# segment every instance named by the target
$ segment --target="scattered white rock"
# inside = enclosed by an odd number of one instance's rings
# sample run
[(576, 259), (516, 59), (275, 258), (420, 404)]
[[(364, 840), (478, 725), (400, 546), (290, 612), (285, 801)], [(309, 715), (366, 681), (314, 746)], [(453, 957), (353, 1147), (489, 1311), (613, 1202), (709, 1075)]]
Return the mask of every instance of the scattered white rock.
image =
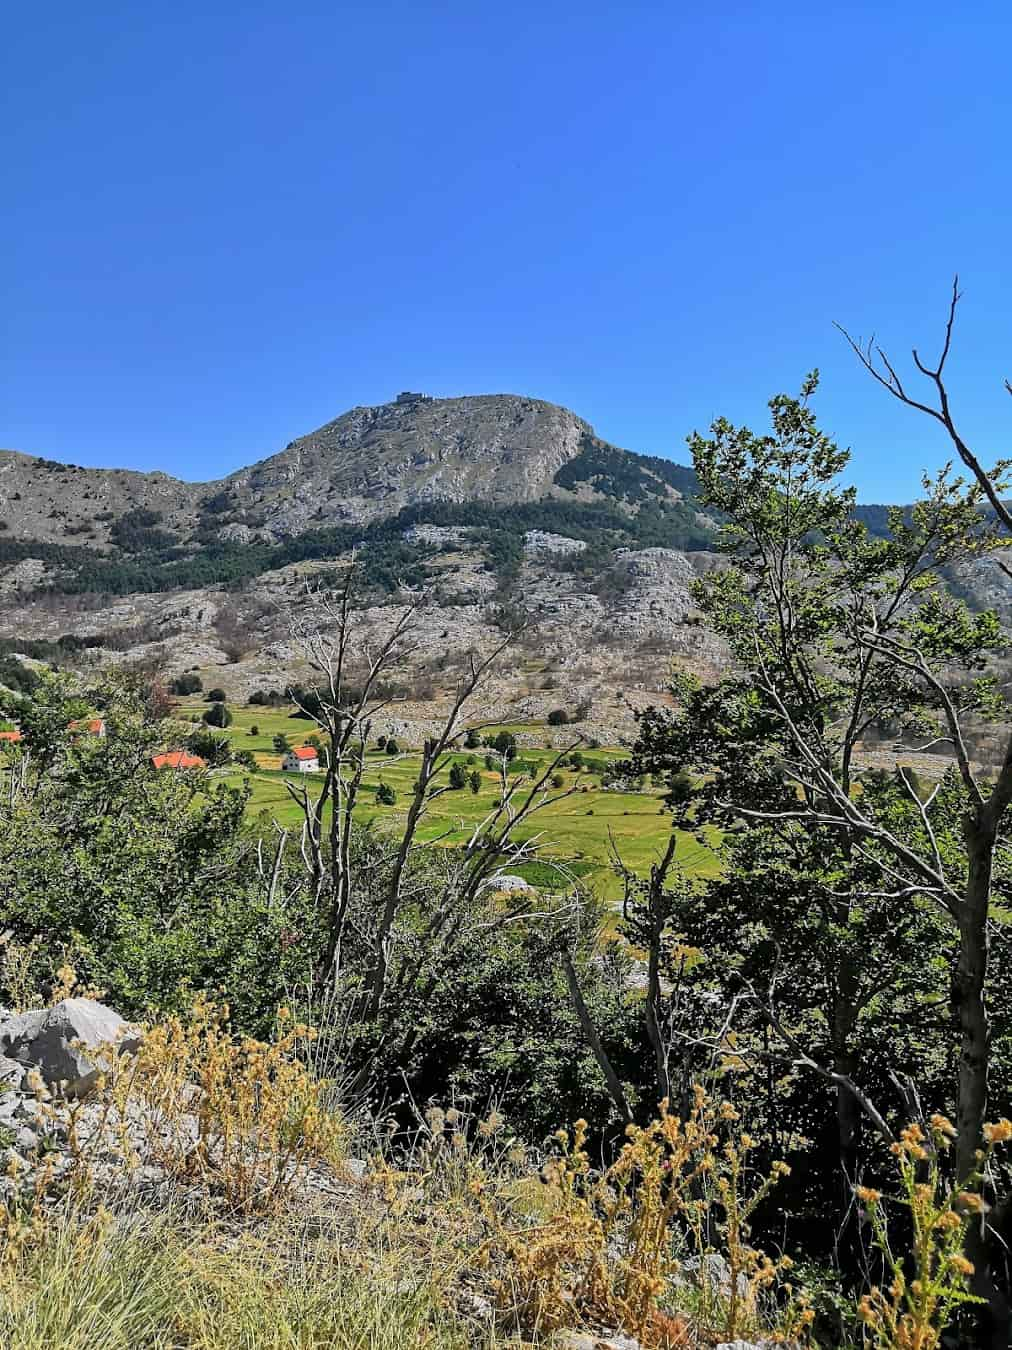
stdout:
[(524, 550), (530, 554), (547, 553), (563, 555), (571, 555), (584, 551), (587, 546), (585, 541), (540, 530), (528, 530), (524, 536)]
[(510, 874), (498, 874), (489, 878), (486, 884), (487, 889), (505, 893), (531, 893), (535, 889), (522, 876)]

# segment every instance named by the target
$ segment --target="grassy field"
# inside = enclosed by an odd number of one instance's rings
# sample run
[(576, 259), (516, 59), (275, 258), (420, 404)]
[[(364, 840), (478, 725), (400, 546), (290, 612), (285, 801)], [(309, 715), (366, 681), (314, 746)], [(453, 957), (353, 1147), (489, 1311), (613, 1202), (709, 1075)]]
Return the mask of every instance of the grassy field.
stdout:
[[(617, 748), (583, 749), (584, 767), (562, 769), (563, 786), (549, 791), (552, 797), (568, 792), (536, 813), (518, 832), (518, 839), (538, 838), (541, 863), (525, 867), (531, 882), (551, 885), (553, 861), (586, 879), (608, 899), (619, 897), (622, 885), (610, 866), (614, 848), (628, 867), (644, 874), (666, 845), (670, 825), (658, 791), (622, 792), (602, 790), (601, 775), (609, 762), (623, 758), (625, 752)], [(282, 773), (272, 739), (279, 732), (286, 735), (291, 745), (301, 745), (315, 728), (311, 722), (291, 717), (290, 710), (236, 706), (228, 733), (237, 747), (254, 752), (259, 769), (250, 776), (252, 813), (294, 825), (301, 815), (286, 789), (285, 780), (299, 781), (302, 775)], [(475, 794), (469, 788), (446, 792), (433, 802), (418, 835), (424, 840), (438, 840), (446, 846), (463, 843), (497, 801), (499, 775), (484, 768), (484, 749), (446, 755), (437, 781), (445, 781), (454, 761), (481, 775), (481, 789)], [(397, 757), (370, 749), (359, 814), (364, 821), (373, 819), (395, 825), (403, 818), (418, 765), (418, 755), (405, 746)], [(715, 853), (687, 833), (680, 838), (679, 854), (683, 866), (697, 875), (712, 875), (720, 866)], [(517, 757), (536, 774), (544, 770), (557, 752), (521, 746)], [(376, 804), (375, 789), (381, 781), (393, 788), (398, 798), (392, 807)], [(199, 716), (207, 705), (193, 702), (180, 710), (182, 717)], [(509, 729), (539, 738), (546, 729), (529, 725)], [(237, 783), (246, 775), (228, 775)], [(302, 778), (312, 786), (315, 776)]]

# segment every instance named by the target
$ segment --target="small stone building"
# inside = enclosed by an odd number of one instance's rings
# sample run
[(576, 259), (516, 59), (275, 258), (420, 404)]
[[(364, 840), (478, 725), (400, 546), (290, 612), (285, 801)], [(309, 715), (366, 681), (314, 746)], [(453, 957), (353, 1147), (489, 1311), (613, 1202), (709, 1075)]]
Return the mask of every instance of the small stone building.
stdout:
[(319, 752), (312, 746), (293, 747), (286, 751), (282, 758), (282, 769), (287, 772), (312, 773), (320, 770)]

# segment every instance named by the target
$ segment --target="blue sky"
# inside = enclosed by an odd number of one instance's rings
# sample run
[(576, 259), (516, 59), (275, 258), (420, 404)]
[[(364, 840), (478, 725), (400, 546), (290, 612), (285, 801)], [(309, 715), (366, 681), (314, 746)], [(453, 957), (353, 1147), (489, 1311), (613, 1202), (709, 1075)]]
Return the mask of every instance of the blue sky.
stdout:
[(0, 444), (82, 464), (161, 468), (188, 478), (212, 478), (265, 455), (355, 404), (383, 402), (408, 387), (436, 394), (519, 391), (569, 405), (615, 443), (685, 461), (684, 436), (719, 415), (763, 425), (766, 399), (820, 366), (822, 422), (855, 453), (851, 474), (865, 500), (907, 498), (949, 451), (935, 428), (893, 404), (858, 369), (831, 322), (877, 333), (895, 354), (936, 345), (954, 270), (966, 289), (951, 374), (960, 419), (987, 460), (1009, 449), (1012, 406), (1000, 383), (1012, 370), (1012, 14), (1007, 3), (779, 4), (404, 4), (65, 4), (9, 9), (0, 54)]

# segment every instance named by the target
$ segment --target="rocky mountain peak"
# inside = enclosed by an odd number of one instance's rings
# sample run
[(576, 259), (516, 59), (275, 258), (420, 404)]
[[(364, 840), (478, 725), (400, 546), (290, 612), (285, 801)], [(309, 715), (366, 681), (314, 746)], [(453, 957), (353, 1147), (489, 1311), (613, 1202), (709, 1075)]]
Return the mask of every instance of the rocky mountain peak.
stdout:
[(398, 511), (403, 506), (436, 499), (456, 502), (479, 499), (498, 503), (532, 501), (551, 494), (556, 472), (578, 456), (593, 432), (589, 424), (565, 408), (525, 396), (502, 394), (437, 399), (423, 394), (403, 393), (387, 404), (354, 408), (320, 428), (290, 443), (285, 450), (233, 476), (228, 482), (242, 508), (263, 511), (268, 528), (285, 532), (309, 527), (318, 520), (363, 522)]

